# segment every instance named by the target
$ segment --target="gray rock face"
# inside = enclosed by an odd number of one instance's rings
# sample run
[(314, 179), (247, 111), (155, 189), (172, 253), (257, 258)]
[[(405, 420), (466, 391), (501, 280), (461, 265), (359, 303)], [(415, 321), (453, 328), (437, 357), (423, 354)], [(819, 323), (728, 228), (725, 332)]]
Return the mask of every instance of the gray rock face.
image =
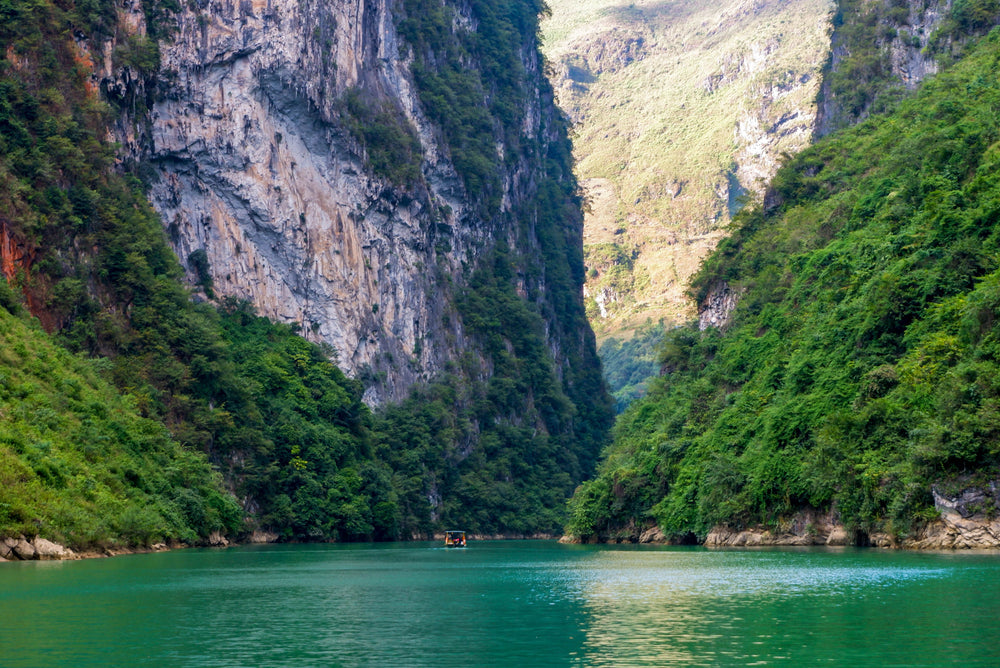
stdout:
[(23, 537), (20, 537), (12, 547), (12, 552), (18, 559), (25, 560), (31, 560), (36, 558), (36, 551), (34, 545)]
[[(909, 0), (902, 8), (908, 8), (904, 18), (896, 14), (879, 22), (877, 46), (886, 55), (886, 63), (893, 79), (906, 89), (915, 89), (926, 77), (938, 73), (938, 63), (928, 49), (930, 38), (949, 14), (953, 0), (935, 0), (928, 2)], [(867, 117), (869, 112), (866, 108), (854, 119), (842, 118), (846, 113), (833, 94), (829, 81), (825, 79), (821, 92), (816, 121), (815, 136), (820, 137), (830, 133), (846, 120), (860, 121)], [(835, 28), (831, 40), (830, 68), (836, 70), (850, 53), (841, 34)]]
[(13, 549), (17, 542), (17, 539), (9, 538), (0, 539), (0, 558), (6, 560), (15, 559), (17, 558), (13, 550)]
[(740, 293), (734, 290), (726, 283), (722, 283), (713, 288), (699, 307), (699, 328), (702, 332), (710, 327), (724, 328), (728, 324), (739, 301)]
[(985, 487), (970, 486), (954, 494), (949, 494), (934, 486), (932, 490), (936, 510), (940, 513), (939, 519), (930, 523), (905, 546), (919, 548), (938, 549), (1000, 548), (1000, 481), (992, 481)]
[[(150, 193), (183, 263), (197, 250), (205, 253), (216, 294), (249, 299), (263, 316), (300, 325), (305, 336), (333, 345), (342, 368), (350, 374), (385, 378), (369, 387), (365, 400), (373, 404), (404, 396), (410, 384), (432, 376), (465, 345), (458, 318), (447, 318), (453, 295), (441, 286), (489, 240), (488, 225), (478, 224), (434, 128), (423, 117), (410, 80), (409, 63), (397, 37), (389, 0), (350, 2), (346, 0), (207, 0), (185, 4), (173, 42), (162, 45), (161, 96), (151, 112), (151, 145), (147, 157), (159, 175)], [(363, 90), (365, 95), (395, 107), (417, 130), (424, 152), (424, 184), (404, 189), (374, 175), (365, 167), (364, 150), (340, 122), (343, 94), (350, 89)], [(503, 200), (508, 208), (517, 195), (507, 191)]]
[(71, 558), (75, 554), (70, 550), (63, 546), (43, 538), (37, 537), (34, 540), (35, 558), (42, 560)]
[(786, 526), (779, 530), (773, 530), (762, 527), (750, 527), (742, 529), (735, 529), (723, 526), (714, 527), (705, 538), (704, 544), (709, 547), (731, 547), (781, 545), (815, 545), (842, 546), (855, 544), (855, 537), (850, 534), (841, 523), (836, 512), (820, 513), (812, 511), (801, 511), (793, 516)]
[(13, 560), (52, 560), (77, 558), (76, 554), (71, 550), (61, 545), (40, 537), (29, 539), (22, 536), (16, 538), (11, 537), (0, 539), (0, 561)]

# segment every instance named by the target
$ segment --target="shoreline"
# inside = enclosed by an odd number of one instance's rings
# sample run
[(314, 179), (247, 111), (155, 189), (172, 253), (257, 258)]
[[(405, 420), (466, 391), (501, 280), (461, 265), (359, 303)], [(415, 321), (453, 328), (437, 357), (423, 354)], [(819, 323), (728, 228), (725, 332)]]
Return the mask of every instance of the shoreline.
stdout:
[[(657, 527), (633, 528), (632, 532), (615, 536), (594, 536), (586, 540), (573, 536), (544, 533), (526, 534), (467, 534), (472, 541), (511, 540), (554, 540), (570, 544), (604, 544), (699, 545), (710, 549), (760, 547), (869, 547), (883, 549), (926, 551), (959, 551), (1000, 550), (1000, 519), (978, 514), (965, 516), (960, 509), (939, 504), (940, 517), (926, 524), (911, 536), (898, 540), (887, 532), (850, 531), (841, 523), (838, 512), (800, 511), (779, 529), (760, 526), (739, 528), (716, 526), (700, 541), (692, 535), (686, 540), (676, 540), (665, 534)], [(227, 538), (216, 531), (200, 544), (174, 543), (157, 543), (149, 546), (72, 549), (41, 537), (0, 538), (0, 563), (9, 562), (93, 559), (194, 548), (280, 543), (278, 534), (256, 531), (239, 540)], [(423, 540), (444, 540), (442, 531), (429, 537), (415, 536), (394, 542), (413, 542)]]
[[(30, 538), (24, 536), (0, 538), (0, 564), (39, 561), (67, 561), (108, 558), (137, 554), (146, 554), (196, 548), (221, 548), (248, 545), (277, 544), (309, 544), (337, 543), (335, 541), (321, 541), (314, 543), (292, 541), (282, 543), (274, 533), (255, 531), (242, 540), (227, 538), (218, 533), (210, 535), (206, 542), (197, 544), (177, 543), (159, 543), (142, 547), (120, 547), (73, 549), (38, 536)], [(480, 534), (468, 533), (469, 540), (476, 541), (511, 540), (557, 540), (561, 536), (546, 533), (526, 534)], [(435, 533), (432, 538), (420, 537), (387, 542), (443, 541), (444, 533)]]
[(991, 517), (981, 514), (962, 514), (957, 508), (939, 507), (940, 517), (927, 523), (908, 537), (899, 539), (887, 532), (869, 532), (849, 529), (842, 523), (837, 512), (800, 511), (779, 528), (759, 526), (741, 527), (716, 526), (701, 540), (678, 540), (667, 535), (656, 526), (643, 528), (633, 527), (632, 533), (616, 536), (594, 536), (587, 540), (566, 536), (560, 541), (570, 543), (613, 544), (700, 545), (709, 548), (752, 547), (822, 547), (868, 547), (882, 549), (925, 551), (951, 551), (1000, 550), (1000, 517)]

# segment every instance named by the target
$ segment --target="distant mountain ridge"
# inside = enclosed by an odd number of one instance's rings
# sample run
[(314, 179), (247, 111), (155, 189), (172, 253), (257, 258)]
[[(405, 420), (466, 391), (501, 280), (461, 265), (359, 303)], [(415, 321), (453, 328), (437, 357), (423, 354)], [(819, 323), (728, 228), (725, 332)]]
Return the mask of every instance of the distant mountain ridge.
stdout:
[(730, 217), (746, 196), (760, 198), (783, 153), (794, 153), (808, 145), (813, 135), (821, 70), (828, 54), (833, 7), (827, 0), (699, 2), (678, 3), (553, 0), (551, 18), (543, 24), (546, 56), (551, 60), (559, 101), (574, 122), (578, 175), (588, 194), (590, 209), (585, 219), (587, 313), (599, 337), (625, 336), (648, 320), (680, 324), (694, 315), (684, 292), (702, 258), (723, 238)]

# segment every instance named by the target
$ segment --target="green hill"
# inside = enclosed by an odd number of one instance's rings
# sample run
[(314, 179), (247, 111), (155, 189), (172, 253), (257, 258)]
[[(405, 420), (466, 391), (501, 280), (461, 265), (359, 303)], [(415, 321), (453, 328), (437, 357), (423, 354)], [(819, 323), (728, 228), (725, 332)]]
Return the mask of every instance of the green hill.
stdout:
[(159, 541), (199, 541), (214, 531), (232, 534), (241, 528), (242, 512), (235, 500), (223, 488), (221, 476), (212, 470), (204, 455), (180, 446), (160, 423), (140, 416), (133, 399), (124, 397), (101, 375), (110, 367), (102, 360), (86, 360), (69, 353), (36, 326), (7, 310), (19, 311), (5, 282), (0, 286), (0, 387), (0, 533), (6, 536), (39, 535), (75, 547), (144, 546)]
[(848, 528), (905, 536), (936, 515), (931, 486), (986, 486), (1000, 463), (1000, 264), (1000, 85), (1000, 33), (995, 30), (955, 65), (934, 78), (892, 112), (831, 136), (788, 161), (772, 182), (767, 207), (748, 210), (737, 216), (731, 236), (710, 256), (692, 284), (696, 301), (723, 283), (741, 296), (728, 328), (701, 332), (694, 325), (668, 333), (661, 357), (666, 373), (619, 420), (597, 478), (579, 488), (572, 502), (571, 532), (579, 536), (628, 537), (655, 523), (671, 536), (704, 535), (715, 525), (781, 527), (797, 510), (836, 508)]

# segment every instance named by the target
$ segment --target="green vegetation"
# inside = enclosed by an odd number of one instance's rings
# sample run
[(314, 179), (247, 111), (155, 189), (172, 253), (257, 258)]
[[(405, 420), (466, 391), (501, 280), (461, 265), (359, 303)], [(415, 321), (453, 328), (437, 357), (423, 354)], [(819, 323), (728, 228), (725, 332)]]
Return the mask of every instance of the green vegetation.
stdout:
[[(564, 520), (563, 500), (591, 471), (613, 417), (578, 289), (583, 280), (583, 258), (579, 238), (581, 202), (575, 181), (565, 118), (550, 104), (552, 93), (541, 71), (527, 72), (521, 58), (535, 49), (540, 5), (532, 0), (476, 1), (460, 6), (438, 0), (407, 0), (399, 29), (414, 55), (413, 72), (424, 111), (440, 128), (468, 193), (481, 203), (478, 213), (509, 240), (482, 254), (464, 277), (455, 309), (483, 357), (469, 352), (432, 386), (419, 389), (401, 406), (387, 408), (376, 420), (378, 455), (394, 469), (404, 534), (422, 533), (442, 523), (484, 533), (556, 533)], [(528, 165), (533, 181), (517, 210), (500, 214), (501, 175)], [(542, 94), (539, 134), (522, 132), (531, 96)], [(428, 507), (427, 498), (442, 500)]]
[(961, 56), (963, 50), (970, 38), (983, 35), (1000, 22), (1000, 4), (995, 0), (959, 0), (953, 2), (946, 18), (930, 38), (929, 47), (936, 53), (956, 58)]
[(619, 415), (635, 400), (645, 395), (649, 384), (659, 373), (660, 367), (658, 360), (659, 352), (666, 330), (664, 322), (650, 323), (637, 329), (630, 338), (622, 340), (613, 337), (606, 340), (600, 345), (598, 352), (603, 366), (604, 374), (616, 403), (616, 411)]
[(892, 113), (830, 137), (788, 161), (772, 182), (772, 207), (741, 212), (732, 235), (707, 261), (691, 287), (696, 300), (723, 281), (743, 295), (726, 331), (680, 328), (668, 333), (660, 358), (666, 373), (619, 420), (598, 477), (577, 489), (569, 529), (578, 536), (631, 536), (654, 521), (671, 536), (704, 535), (713, 525), (779, 527), (801, 508), (836, 509), (848, 527), (866, 531), (885, 530), (902, 537), (935, 514), (930, 486), (990, 477), (1000, 462), (1000, 266), (996, 263), (1000, 246), (1000, 88), (994, 75), (1000, 65), (1000, 32), (994, 30), (953, 67), (931, 80)]
[[(404, 14), (397, 27), (413, 53), (412, 71), (417, 85), (421, 104), (428, 117), (438, 125), (451, 152), (451, 159), (471, 197), (483, 202), (488, 212), (494, 213), (499, 209), (501, 193), (500, 172), (503, 161), (497, 149), (498, 140), (503, 142), (508, 161), (520, 155), (520, 131), (527, 100), (526, 75), (521, 59), (522, 50), (535, 49), (538, 16), (545, 6), (537, 0), (471, 0), (460, 8), (442, 0), (403, 0)], [(472, 16), (462, 16), (463, 9)]]
[(420, 180), (421, 145), (415, 130), (399, 109), (392, 108), (386, 103), (367, 103), (360, 89), (352, 88), (344, 96), (343, 104), (347, 128), (365, 149), (367, 164), (374, 173), (398, 184), (408, 185)]
[(221, 477), (211, 469), (204, 455), (180, 446), (159, 422), (140, 417), (133, 397), (120, 395), (102, 376), (109, 365), (73, 356), (54, 342), (25, 316), (15, 317), (17, 298), (0, 278), (0, 413), (0, 535), (41, 535), (75, 547), (108, 547), (141, 546), (162, 541), (196, 541), (215, 531), (232, 534), (241, 529), (242, 512), (234, 498), (223, 489)]
[[(392, 539), (400, 536), (400, 523), (391, 472), (386, 465), (373, 459), (369, 429), (371, 416), (361, 400), (361, 384), (346, 378), (331, 360), (334, 351), (305, 341), (288, 326), (277, 325), (255, 315), (247, 303), (228, 301), (224, 305), (223, 329), (232, 353), (237, 382), (243, 393), (239, 424), (221, 436), (214, 452), (217, 460), (234, 462), (228, 477), (239, 481), (238, 492), (257, 501), (260, 524), (287, 539)], [(236, 465), (234, 458), (248, 458)]]

